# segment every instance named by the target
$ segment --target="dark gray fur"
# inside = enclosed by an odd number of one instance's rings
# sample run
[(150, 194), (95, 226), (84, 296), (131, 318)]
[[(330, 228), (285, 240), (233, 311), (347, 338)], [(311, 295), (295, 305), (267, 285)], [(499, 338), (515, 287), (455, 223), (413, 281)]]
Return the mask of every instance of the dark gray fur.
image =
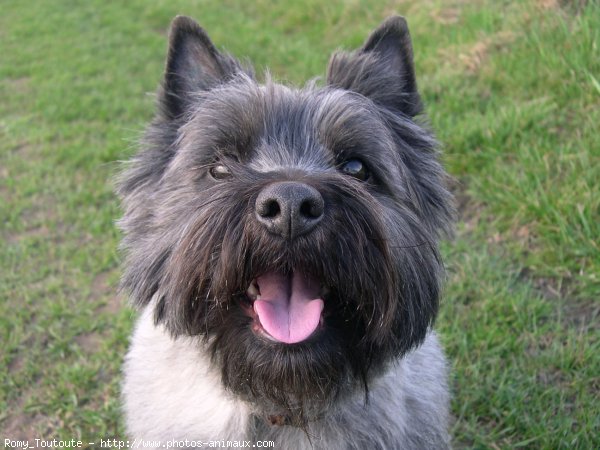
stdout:
[[(391, 366), (416, 350), (430, 332), (438, 307), (443, 269), (438, 250), (438, 239), (451, 229), (453, 210), (433, 136), (419, 116), (423, 109), (415, 81), (411, 44), (405, 20), (399, 17), (390, 18), (375, 31), (361, 49), (351, 53), (339, 52), (331, 58), (325, 86), (291, 89), (268, 80), (262, 85), (255, 82), (252, 70), (216, 50), (203, 30), (189, 18), (178, 17), (173, 23), (165, 75), (159, 95), (158, 114), (146, 132), (141, 148), (122, 176), (119, 189), (125, 212), (120, 224), (124, 234), (125, 269), (122, 284), (135, 306), (153, 308), (154, 323), (176, 340), (199, 336), (198, 350), (210, 356), (212, 370), (218, 370), (224, 390), (249, 405), (253, 419), (247, 423), (249, 436), (277, 438), (279, 429), (297, 427), (305, 437), (318, 432), (327, 443), (326, 430), (318, 427), (323, 415), (335, 415), (344, 404), (368, 404), (370, 386), (389, 373)], [(274, 344), (255, 337), (238, 303), (252, 279), (269, 270), (288, 271), (300, 269), (317, 277), (331, 291), (325, 302), (331, 313), (325, 332), (297, 345)], [(307, 184), (320, 192), (325, 202), (325, 217), (313, 231), (290, 241), (272, 235), (255, 219), (254, 204), (261, 190), (273, 182), (290, 180)], [(414, 435), (370, 436), (385, 449), (402, 442), (413, 449), (445, 444), (445, 406), (440, 404), (440, 420), (430, 418), (431, 433), (423, 431), (423, 447)], [(350, 159), (360, 159), (369, 168), (370, 178), (362, 182), (342, 172), (339, 168)], [(285, 415), (290, 424), (274, 428), (262, 419), (272, 413)], [(224, 164), (232, 174), (225, 180), (213, 179), (210, 168)]]

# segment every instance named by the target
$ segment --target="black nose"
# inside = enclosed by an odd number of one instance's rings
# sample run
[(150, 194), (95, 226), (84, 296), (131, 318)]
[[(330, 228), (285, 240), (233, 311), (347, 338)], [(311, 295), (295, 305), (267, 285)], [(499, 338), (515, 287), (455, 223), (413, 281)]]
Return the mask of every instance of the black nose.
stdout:
[(257, 197), (255, 205), (255, 211), (258, 221), (266, 227), (268, 231), (286, 238), (294, 238), (311, 230), (321, 221), (324, 211), (324, 201), (318, 190), (304, 183), (290, 181), (273, 183), (264, 188)]

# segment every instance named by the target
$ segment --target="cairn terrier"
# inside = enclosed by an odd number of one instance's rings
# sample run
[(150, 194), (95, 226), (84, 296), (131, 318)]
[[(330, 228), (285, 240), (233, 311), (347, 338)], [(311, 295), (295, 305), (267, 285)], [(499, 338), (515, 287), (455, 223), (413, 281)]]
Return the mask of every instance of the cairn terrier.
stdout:
[(411, 41), (405, 19), (397, 16), (384, 21), (356, 52), (337, 52), (331, 57), (325, 81), (296, 89), (273, 82), (267, 73), (265, 83), (256, 82), (252, 68), (217, 50), (203, 29), (192, 19), (179, 16), (172, 23), (165, 74), (158, 96), (158, 111), (143, 138), (140, 152), (130, 161), (120, 180), (119, 192), (125, 212), (122, 219), (124, 263), (123, 287), (140, 314), (124, 366), (123, 401), (128, 435), (145, 440), (186, 440), (190, 449), (209, 441), (274, 441), (277, 449), (447, 449), (448, 395), (445, 358), (432, 327), (438, 307), (443, 270), (437, 243), (451, 228), (453, 209), (434, 138), (421, 118), (423, 109), (415, 79)]

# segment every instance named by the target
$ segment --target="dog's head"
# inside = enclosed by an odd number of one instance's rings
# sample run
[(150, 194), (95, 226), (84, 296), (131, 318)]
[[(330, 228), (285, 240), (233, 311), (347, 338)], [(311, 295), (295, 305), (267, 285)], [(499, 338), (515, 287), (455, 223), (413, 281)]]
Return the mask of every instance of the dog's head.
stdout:
[(126, 258), (123, 284), (136, 306), (154, 305), (156, 322), (161, 323), (174, 335), (203, 335), (227, 388), (264, 410), (281, 409), (299, 419), (321, 412), (344, 392), (366, 386), (385, 364), (422, 342), (437, 312), (442, 266), (438, 252), (439, 235), (450, 228), (452, 209), (431, 133), (414, 119), (423, 111), (414, 76), (411, 42), (405, 20), (397, 17), (386, 20), (355, 53), (337, 53), (331, 58), (325, 85), (293, 89), (269, 81), (258, 85), (250, 70), (215, 48), (203, 30), (191, 18), (177, 17), (172, 25), (166, 70), (159, 96), (159, 112), (144, 137), (142, 148), (123, 175), (120, 190), (126, 214), (122, 220)]

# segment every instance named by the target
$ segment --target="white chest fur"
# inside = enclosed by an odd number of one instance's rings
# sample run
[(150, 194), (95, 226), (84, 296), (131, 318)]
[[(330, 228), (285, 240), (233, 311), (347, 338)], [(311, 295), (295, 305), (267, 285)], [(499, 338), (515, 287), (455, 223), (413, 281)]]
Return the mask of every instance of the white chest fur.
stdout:
[(271, 426), (261, 423), (253, 417), (248, 405), (233, 396), (222, 387), (218, 370), (212, 367), (201, 339), (188, 337), (172, 339), (162, 326), (154, 326), (150, 306), (139, 319), (124, 366), (123, 396), (127, 430), (130, 437), (146, 441), (160, 440), (164, 443), (168, 440), (274, 440), (276, 449), (322, 449), (401, 448), (445, 448), (448, 440), (446, 433), (447, 413), (446, 364), (435, 334), (430, 333), (423, 345), (394, 364), (385, 375), (370, 386), (369, 402), (365, 405), (363, 392), (359, 392), (320, 421), (309, 426), (310, 441), (304, 431), (288, 426)]

